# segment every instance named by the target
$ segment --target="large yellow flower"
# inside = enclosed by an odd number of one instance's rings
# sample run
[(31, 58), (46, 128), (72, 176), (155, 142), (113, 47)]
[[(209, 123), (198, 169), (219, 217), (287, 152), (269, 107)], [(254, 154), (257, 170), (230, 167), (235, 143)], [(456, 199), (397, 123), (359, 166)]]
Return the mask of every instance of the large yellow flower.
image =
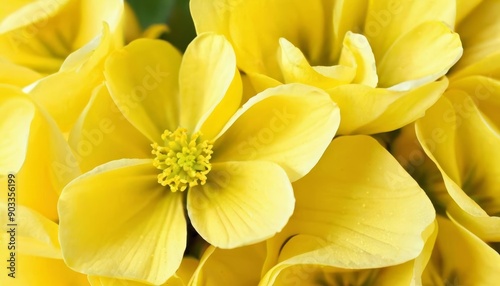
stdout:
[(452, 29), (455, 23), (455, 1), (449, 0), (431, 1), (388, 0), (372, 1), (365, 0), (353, 1), (342, 1), (324, 0), (306, 1), (294, 0), (252, 1), (230, 0), (211, 1), (193, 0), (190, 6), (197, 32), (214, 31), (225, 35), (235, 48), (239, 67), (247, 74), (252, 85), (257, 90), (283, 83), (298, 82), (320, 87), (327, 91), (341, 109), (342, 120), (339, 132), (343, 134), (361, 133), (366, 134), (389, 131), (402, 127), (420, 117), (439, 97), (447, 86), (446, 80), (433, 82), (444, 75), (461, 56), (462, 49), (459, 37)]
[[(65, 260), (70, 267), (86, 274), (162, 284), (179, 268), (186, 245), (186, 211), (192, 226), (206, 241), (218, 247), (230, 248), (258, 242), (270, 237), (283, 228), (293, 211), (294, 201), (291, 183), (304, 175), (316, 164), (331, 140), (339, 124), (339, 110), (323, 90), (298, 84), (285, 85), (261, 92), (240, 108), (241, 84), (234, 52), (222, 35), (202, 34), (191, 43), (183, 58), (169, 43), (152, 40), (138, 40), (115, 52), (106, 63), (106, 83), (114, 104), (101, 105), (109, 101), (106, 87), (96, 92), (72, 134), (72, 141), (76, 149), (86, 150), (86, 168), (100, 164), (104, 160), (113, 160), (97, 167), (71, 182), (63, 191), (59, 204), (62, 249)], [(101, 130), (104, 119), (107, 123), (107, 137)]]

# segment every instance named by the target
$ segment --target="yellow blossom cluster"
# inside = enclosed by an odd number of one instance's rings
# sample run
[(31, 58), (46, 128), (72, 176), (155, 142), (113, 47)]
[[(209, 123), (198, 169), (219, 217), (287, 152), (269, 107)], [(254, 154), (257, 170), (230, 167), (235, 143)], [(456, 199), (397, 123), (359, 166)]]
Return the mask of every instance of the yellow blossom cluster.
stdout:
[(135, 11), (124, 0), (10, 0), (0, 7), (0, 250), (0, 286), (27, 286), (262, 285), (438, 285), (488, 286), (500, 283), (500, 19), (500, 0), (189, 0), (189, 10), (197, 34), (183, 51), (160, 36), (173, 30), (164, 23), (141, 28)]

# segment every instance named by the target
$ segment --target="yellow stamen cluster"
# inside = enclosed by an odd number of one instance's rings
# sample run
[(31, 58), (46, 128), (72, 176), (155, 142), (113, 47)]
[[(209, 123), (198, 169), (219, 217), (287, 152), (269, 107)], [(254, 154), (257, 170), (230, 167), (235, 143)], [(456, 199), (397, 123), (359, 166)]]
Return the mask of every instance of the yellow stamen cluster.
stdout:
[(207, 140), (202, 140), (202, 134), (199, 132), (188, 136), (186, 128), (177, 128), (173, 133), (166, 129), (161, 137), (163, 141), (162, 146), (155, 142), (151, 145), (153, 149), (151, 153), (156, 156), (153, 162), (155, 167), (162, 171), (158, 176), (158, 183), (164, 186), (169, 186), (172, 192), (183, 191), (190, 187), (195, 186), (199, 184), (204, 185), (207, 179), (206, 175), (210, 172), (211, 168), (210, 162), (213, 144)]

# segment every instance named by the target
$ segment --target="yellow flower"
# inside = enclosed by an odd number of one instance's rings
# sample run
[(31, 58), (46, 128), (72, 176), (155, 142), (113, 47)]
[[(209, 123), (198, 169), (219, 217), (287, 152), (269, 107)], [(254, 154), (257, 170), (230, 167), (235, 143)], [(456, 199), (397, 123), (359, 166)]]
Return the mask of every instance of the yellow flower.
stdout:
[(422, 277), (422, 285), (434, 285), (438, 286), (455, 285), (495, 285), (500, 279), (500, 255), (493, 249), (469, 231), (462, 227), (438, 215), (437, 220), (439, 224), (439, 231), (430, 261), (425, 270)]
[(485, 241), (500, 241), (500, 199), (498, 186), (500, 186), (500, 148), (500, 135), (479, 111), (471, 96), (462, 90), (454, 89), (446, 92), (444, 97), (437, 102), (427, 113), (425, 117), (416, 122), (417, 137), (425, 152), (438, 167), (443, 179), (448, 195), (441, 198), (440, 204), (445, 205), (448, 216)]
[(421, 255), (425, 244), (433, 234), (435, 213), (430, 201), (418, 185), (388, 152), (373, 139), (367, 136), (343, 136), (333, 141), (317, 165), (303, 178), (293, 184), (296, 200), (296, 205), (294, 213), (283, 230), (268, 241), (268, 255), (264, 268), (265, 274), (262, 280), (262, 285), (272, 285), (277, 281), (281, 281), (281, 285), (287, 285), (287, 281), (312, 278), (318, 266), (325, 267), (334, 267), (337, 273), (357, 270), (352, 276), (339, 274), (346, 281), (353, 279), (369, 280), (371, 276), (383, 275), (364, 270), (375, 268), (387, 267), (407, 262), (409, 263), (398, 270), (383, 270), (390, 276), (411, 281), (421, 262), (413, 260)]
[(459, 36), (451, 30), (455, 23), (455, 1), (450, 0), (402, 1), (387, 0), (375, 1), (342, 1), (322, 0), (308, 1), (292, 0), (255, 1), (225, 0), (214, 1), (192, 0), (190, 6), (197, 32), (213, 31), (225, 35), (234, 46), (239, 67), (248, 75), (249, 81), (257, 91), (284, 83), (298, 82), (315, 86), (326, 90), (341, 109), (342, 120), (339, 134), (369, 134), (395, 130), (419, 118), (439, 97), (447, 86), (447, 80), (435, 81), (446, 73), (461, 56), (462, 50)]
[[(57, 72), (68, 55), (84, 46), (101, 32), (103, 20), (109, 25), (114, 36), (116, 31), (120, 31), (123, 9), (123, 0), (113, 0), (104, 2), (92, 0), (83, 1), (77, 0), (63, 0), (29, 1), (13, 0), (3, 6), (0, 16), (0, 57), (5, 57), (13, 62), (30, 68), (44, 74), (51, 74)], [(120, 42), (122, 35), (120, 32), (116, 34), (115, 41)]]
[[(6, 226), (7, 229), (0, 234), (0, 242), (2, 246), (0, 252), (4, 266), (0, 273), (0, 284), (12, 286), (41, 285), (66, 286), (68, 285), (77, 286), (89, 285), (86, 276), (71, 270), (63, 262), (60, 248), (58, 240), (58, 228), (57, 224), (31, 209), (18, 204), (15, 211), (17, 227)], [(8, 216), (8, 209), (5, 203), (0, 202), (0, 215), (3, 227), (7, 224), (6, 219)], [(15, 234), (15, 239), (11, 241), (11, 233)]]
[[(4, 179), (9, 174), (14, 174), (17, 179), (17, 186), (20, 191), (17, 196), (17, 202), (39, 212), (46, 217), (54, 221), (58, 221), (57, 202), (59, 194), (68, 182), (80, 174), (78, 165), (65, 139), (53, 121), (42, 107), (38, 106), (30, 97), (17, 88), (12, 86), (0, 85), (0, 112), (3, 118), (0, 124), (0, 134), (2, 138), (0, 145), (0, 178)], [(6, 201), (7, 192), (0, 192), (0, 201)]]
[(24, 90), (46, 108), (63, 132), (68, 132), (88, 101), (93, 88), (104, 80), (102, 74), (104, 58), (115, 48), (122, 45), (124, 34), (122, 29), (123, 11), (123, 0), (99, 1), (61, 0), (33, 1), (29, 2), (17, 0), (9, 2), (8, 8), (0, 16), (0, 58), (5, 58), (10, 62), (39, 73), (43, 78), (30, 77), (33, 81), (23, 81), (24, 85), (32, 84)]
[[(64, 190), (59, 202), (62, 247), (65, 260), (70, 267), (87, 274), (161, 284), (174, 274), (180, 263), (186, 246), (186, 211), (192, 226), (205, 240), (217, 247), (230, 248), (258, 242), (268, 238), (280, 230), (293, 212), (294, 200), (291, 182), (303, 176), (316, 164), (334, 135), (339, 123), (338, 108), (322, 90), (298, 84), (285, 85), (262, 92), (240, 108), (241, 84), (234, 54), (230, 45), (221, 35), (202, 34), (191, 43), (183, 57), (169, 44), (161, 41), (140, 39), (117, 51), (107, 60), (105, 70), (107, 90), (103, 87), (95, 93), (71, 135), (70, 140), (86, 169), (110, 160), (71, 182)], [(109, 93), (115, 105), (109, 104)]]

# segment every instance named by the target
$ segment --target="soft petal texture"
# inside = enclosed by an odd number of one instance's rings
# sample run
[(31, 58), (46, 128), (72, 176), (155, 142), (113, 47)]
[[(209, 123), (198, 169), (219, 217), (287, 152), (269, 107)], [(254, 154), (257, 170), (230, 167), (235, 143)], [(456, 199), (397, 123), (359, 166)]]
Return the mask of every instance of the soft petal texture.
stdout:
[[(364, 33), (373, 47), (376, 60), (380, 60), (383, 56), (399, 38), (423, 23), (431, 21), (436, 21), (443, 22), (449, 27), (453, 27), (455, 23), (455, 17), (456, 9), (454, 0), (425, 0), (421, 1), (405, 0), (381, 0), (377, 1), (370, 1), (365, 22)], [(415, 46), (410, 51), (415, 52)], [(419, 38), (425, 38), (427, 35), (423, 37), (419, 36)]]
[[(239, 106), (242, 94), (240, 77), (236, 67), (236, 59), (231, 46), (224, 36), (207, 33), (196, 37), (188, 47), (183, 57), (179, 75), (179, 97), (180, 121), (179, 126), (194, 132), (198, 131), (204, 123), (203, 134), (209, 138), (215, 137), (222, 128), (224, 123), (232, 116)], [(207, 120), (219, 104), (224, 105), (218, 110), (217, 119)], [(233, 82), (240, 87), (230, 89)]]
[(278, 54), (278, 61), (283, 77), (284, 83), (301, 83), (315, 86), (326, 89), (335, 87), (341, 84), (349, 83), (354, 77), (354, 69), (348, 70), (349, 67), (337, 66), (330, 75), (321, 72), (311, 67), (303, 53), (296, 47), (294, 45), (284, 38), (280, 38), (279, 42), (280, 44), (280, 48)]
[(328, 91), (331, 97), (339, 106), (342, 118), (339, 129), (339, 134), (371, 134), (392, 131), (412, 122), (424, 115), (426, 110), (434, 104), (440, 97), (448, 85), (446, 78), (442, 80), (424, 85), (418, 88), (405, 92), (395, 91), (379, 88), (373, 88), (363, 85), (343, 85)]
[(5, 175), (10, 172), (18, 172), (22, 165), (25, 159), (28, 140), (25, 139), (29, 136), (31, 122), (35, 114), (35, 108), (33, 104), (29, 99), (25, 98), (21, 91), (15, 88), (3, 85), (0, 85), (0, 113), (3, 117), (0, 126), (0, 132), (2, 139), (0, 142), (0, 174)]
[[(7, 152), (0, 165), (2, 174), (9, 172), (15, 172), (17, 188), (23, 191), (18, 194), (17, 202), (35, 210), (52, 220), (57, 221), (57, 212), (56, 207), (58, 196), (64, 186), (81, 172), (69, 146), (58, 128), (42, 107), (38, 106), (25, 94), (13, 87), (3, 87), (2, 96), (1, 108), (8, 108), (5, 112), (7, 117), (5, 122), (6, 126), (2, 124), (2, 133), (8, 136), (4, 142), (9, 145), (2, 146), (1, 152)], [(15, 131), (10, 128), (16, 127)], [(8, 161), (3, 161), (5, 157)], [(18, 117), (22, 114), (22, 118)]]
[(333, 1), (333, 17), (332, 21), (334, 38), (331, 42), (335, 43), (332, 48), (333, 50), (330, 56), (330, 60), (333, 62), (339, 57), (342, 47), (338, 44), (345, 40), (346, 33), (359, 33), (363, 30), (363, 26), (366, 16), (368, 5), (368, 0), (339, 0), (337, 1)]
[(461, 78), (450, 82), (450, 89), (458, 89), (467, 92), (468, 95), (471, 96), (481, 113), (487, 117), (491, 121), (492, 125), (496, 126), (498, 132), (500, 132), (500, 113), (498, 112), (500, 109), (500, 80), (479, 75), (474, 75)]
[(77, 119), (79, 115), (89, 100), (93, 89), (104, 80), (102, 73), (105, 59), (114, 47), (112, 45), (109, 27), (106, 23), (102, 28), (102, 32), (84, 46), (71, 54), (67, 57), (58, 72), (41, 79), (25, 89), (31, 95), (46, 108), (57, 123), (61, 130), (65, 132), (69, 131)]
[(500, 2), (493, 0), (485, 0), (474, 10), (458, 25), (456, 30), (460, 35), (464, 48), (464, 54), (462, 58), (452, 70), (450, 77), (455, 78), (470, 75), (483, 75), (493, 77), (500, 78), (500, 54), (499, 50), (500, 44), (500, 37), (496, 36), (500, 34), (500, 21), (498, 21), (498, 11), (500, 11)]
[(34, 71), (28, 68), (15, 64), (3, 59), (0, 56), (0, 83), (3, 83), (15, 85), (21, 87), (28, 85), (37, 80), (41, 78), (41, 75)]
[(457, 8), (456, 23), (461, 23), (462, 20), (466, 17), (480, 4), (485, 0), (457, 0), (456, 3)]
[(426, 241), (423, 251), (417, 258), (401, 264), (392, 266), (370, 269), (347, 269), (315, 264), (316, 261), (312, 258), (303, 264), (283, 265), (283, 267), (272, 271), (277, 275), (275, 280), (271, 284), (267, 277), (263, 279), (259, 285), (263, 286), (266, 285), (284, 286), (289, 285), (309, 285), (313, 286), (322, 285), (360, 285), (383, 286), (393, 286), (422, 285), (421, 276), (430, 258), (438, 231), (436, 223), (430, 225), (422, 234), (422, 238)]
[[(22, 286), (31, 285), (51, 285), (60, 286), (73, 285), (75, 286), (88, 285), (86, 276), (71, 270), (65, 265), (61, 258), (61, 254), (58, 241), (58, 225), (38, 213), (30, 209), (18, 204), (16, 211), (16, 221), (17, 225), (16, 230), (16, 278), (11, 278), (6, 275), (11, 272), (4, 266), (0, 272), (0, 285)], [(6, 232), (11, 227), (7, 226), (0, 236), (0, 243), (6, 246), (10, 239), (10, 234)], [(2, 225), (6, 224), (3, 218), (7, 218), (7, 208), (5, 204), (0, 203), (0, 215), (2, 218)], [(0, 248), (0, 255), (5, 258), (9, 258), (12, 250), (8, 250), (7, 247)]]
[(122, 37), (120, 26), (123, 10), (123, 0), (117, 0), (106, 1), (103, 5), (102, 1), (92, 0), (83, 1), (77, 0), (63, 0), (57, 1), (48, 0), (44, 1), (34, 1), (16, 9), (10, 9), (11, 13), (0, 21), (0, 54), (4, 55), (13, 61), (42, 73), (49, 74), (57, 72), (65, 58), (71, 53), (85, 45), (101, 31), (104, 21), (110, 26), (115, 44), (121, 44)]
[(116, 51), (107, 59), (104, 71), (108, 88), (115, 103), (127, 119), (142, 133), (150, 140), (156, 142), (161, 142), (161, 134), (167, 129), (172, 131), (176, 129), (179, 123), (178, 83), (179, 68), (181, 61), (181, 54), (170, 44), (162, 40), (139, 39)]
[[(12, 223), (16, 224), (16, 253), (25, 255), (40, 256), (48, 258), (60, 259), (61, 257), (60, 249), (58, 239), (58, 227), (56, 223), (50, 220), (33, 210), (22, 205), (17, 205), (15, 213), (14, 221), (9, 221), (6, 219), (8, 216), (8, 211), (7, 204), (2, 202), (0, 205), (0, 214), (2, 218), (2, 224)], [(10, 228), (6, 225), (6, 230), (2, 234), (2, 240), (8, 241), (10, 234), (6, 232)]]
[(275, 162), (285, 169), (291, 181), (295, 181), (306, 174), (317, 162), (333, 137), (339, 125), (340, 118), (337, 106), (330, 99), (326, 93), (319, 89), (299, 84), (289, 84), (266, 90), (250, 99), (230, 120), (220, 136), (216, 141), (214, 147), (213, 162), (263, 160)]
[(131, 124), (124, 116), (111, 98), (108, 89), (104, 84), (95, 89), (89, 103), (82, 113), (71, 132), (68, 141), (75, 153), (82, 171), (85, 172), (90, 170), (97, 166), (113, 160), (124, 158), (139, 158), (137, 159), (151, 158), (151, 142)]
[[(198, 260), (190, 257), (183, 258), (180, 266), (176, 273), (160, 286), (187, 286), (190, 279), (192, 275), (195, 271), (198, 264)], [(92, 286), (142, 286), (151, 285), (151, 284), (128, 280), (124, 280), (112, 278), (104, 277), (93, 276), (89, 276), (88, 279)]]
[[(417, 136), (426, 153), (437, 165), (442, 175), (449, 194), (457, 206), (451, 204), (448, 209), (452, 217), (484, 240), (500, 241), (500, 201), (498, 190), (500, 183), (500, 168), (498, 162), (500, 158), (500, 136), (483, 118), (471, 98), (464, 92), (457, 90), (451, 90), (434, 106), (429, 110), (425, 117), (419, 120), (416, 126)], [(432, 139), (435, 132), (442, 133), (437, 139)]]
[(378, 83), (378, 78), (375, 60), (370, 44), (364, 35), (347, 32), (344, 38), (342, 51), (340, 61), (341, 65), (347, 58), (352, 57), (354, 61), (356, 69), (356, 75), (351, 82), (355, 83), (362, 84), (372, 87), (376, 87)]
[(219, 248), (233, 248), (259, 242), (269, 238), (282, 229), (293, 212), (294, 206), (294, 198), (291, 184), (282, 168), (275, 163), (262, 161), (250, 161), (246, 162), (235, 162), (213, 163), (206, 185), (191, 187), (187, 196), (187, 211), (192, 224), (196, 231), (209, 243)]
[[(253, 1), (230, 0), (210, 1), (197, 0), (190, 3), (191, 11), (198, 34), (210, 31), (224, 34), (234, 46), (239, 67), (246, 72), (257, 72), (271, 75), (279, 80), (279, 70), (276, 60), (276, 52), (278, 48), (278, 38), (283, 37), (306, 52), (307, 56), (314, 62), (323, 57), (324, 43), (330, 43), (327, 39), (330, 26), (326, 22), (328, 17), (326, 14), (331, 13), (322, 1), (290, 1), (286, 0), (270, 1), (259, 0)], [(260, 19), (272, 19), (272, 21), (255, 21), (256, 15)], [(258, 33), (254, 31), (267, 31), (264, 33)]]
[(430, 262), (425, 270), (422, 279), (423, 285), (435, 285), (439, 286), (452, 285), (496, 285), (500, 278), (500, 255), (493, 249), (465, 228), (461, 227), (442, 217), (438, 217), (439, 227), (439, 232)]
[(351, 269), (373, 268), (389, 266), (405, 262), (416, 257), (421, 253), (428, 236), (423, 234), (433, 222), (435, 215), (431, 202), (417, 184), (388, 152), (373, 139), (367, 136), (344, 136), (334, 140), (314, 169), (304, 178), (294, 183), (296, 202), (296, 209), (285, 229), (270, 240), (268, 250), (273, 256), (268, 257), (266, 270), (275, 261), (279, 263), (265, 275), (271, 283), (282, 268), (297, 264), (312, 264)]
[(233, 249), (221, 249), (211, 246), (204, 252), (190, 285), (205, 286), (218, 286), (223, 280), (225, 285), (230, 285), (253, 286), (257, 285), (260, 279), (262, 267), (266, 254), (266, 248), (265, 243), (260, 243)]
[(426, 83), (434, 81), (445, 74), (461, 57), (463, 49), (458, 34), (452, 32), (449, 27), (440, 22), (428, 22), (414, 28), (396, 41), (392, 45), (377, 62), (377, 69), (379, 76), (379, 86), (384, 87), (389, 87), (411, 81), (415, 83), (408, 87), (416, 87)]
[(181, 262), (186, 245), (186, 223), (183, 211), (181, 194), (170, 192), (157, 183), (157, 171), (153, 166), (151, 160), (123, 159), (105, 164), (81, 176), (70, 183), (64, 190), (59, 200), (60, 226), (60, 240), (65, 262), (73, 269), (85, 274), (146, 282), (154, 284), (161, 284), (174, 274)]

